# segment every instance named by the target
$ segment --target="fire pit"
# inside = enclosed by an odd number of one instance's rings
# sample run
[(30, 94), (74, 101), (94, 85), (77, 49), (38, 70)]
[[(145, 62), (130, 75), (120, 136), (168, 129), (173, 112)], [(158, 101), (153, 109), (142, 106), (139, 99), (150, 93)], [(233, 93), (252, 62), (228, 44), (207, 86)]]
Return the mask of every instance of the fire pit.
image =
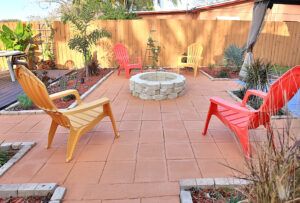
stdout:
[(147, 100), (157, 100), (172, 99), (176, 98), (184, 93), (185, 85), (185, 77), (181, 75), (175, 73), (165, 72), (149, 72), (145, 73), (142, 73), (135, 75), (130, 78), (130, 90), (133, 96), (139, 97), (140, 99)]

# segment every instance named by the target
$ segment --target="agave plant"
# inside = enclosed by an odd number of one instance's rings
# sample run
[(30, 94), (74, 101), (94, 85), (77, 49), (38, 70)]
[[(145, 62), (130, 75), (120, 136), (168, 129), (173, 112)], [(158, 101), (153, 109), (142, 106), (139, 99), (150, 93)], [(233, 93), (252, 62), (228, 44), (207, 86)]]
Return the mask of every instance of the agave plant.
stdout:
[(2, 25), (2, 30), (0, 30), (0, 39), (2, 42), (6, 50), (15, 50), (24, 51), (30, 42), (32, 38), (34, 33), (33, 32), (31, 24), (24, 24), (20, 22), (19, 21), (14, 31), (7, 26), (5, 25)]

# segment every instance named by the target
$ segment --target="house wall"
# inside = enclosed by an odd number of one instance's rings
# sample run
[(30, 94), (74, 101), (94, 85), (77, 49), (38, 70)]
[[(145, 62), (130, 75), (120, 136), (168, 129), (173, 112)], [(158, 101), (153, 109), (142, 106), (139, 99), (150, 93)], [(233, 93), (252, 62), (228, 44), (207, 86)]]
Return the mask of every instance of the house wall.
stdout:
[[(170, 13), (158, 14), (160, 13), (152, 14), (140, 14), (138, 15), (144, 19), (187, 19), (210, 20), (223, 20), (227, 18), (231, 20), (242, 20), (251, 21), (252, 17), (253, 2), (248, 2), (250, 3), (245, 3), (233, 5), (225, 6), (204, 11), (198, 11), (193, 13), (189, 12), (190, 13)], [(272, 9), (268, 11), (268, 14), (266, 18), (267, 21), (296, 21), (300, 22), (300, 5), (291, 5), (275, 4)]]

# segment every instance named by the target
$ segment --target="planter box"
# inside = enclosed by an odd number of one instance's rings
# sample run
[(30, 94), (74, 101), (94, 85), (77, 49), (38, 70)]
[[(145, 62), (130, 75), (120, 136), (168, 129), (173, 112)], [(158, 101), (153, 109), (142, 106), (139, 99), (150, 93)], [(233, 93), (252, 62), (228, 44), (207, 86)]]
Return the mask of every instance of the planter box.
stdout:
[(239, 79), (237, 78), (216, 78), (212, 76), (206, 72), (200, 69), (200, 72), (207, 77), (212, 81), (235, 81)]
[(180, 186), (180, 197), (181, 203), (193, 203), (192, 200), (191, 192), (189, 190), (192, 188), (208, 188), (227, 187), (232, 187), (243, 186), (249, 184), (249, 181), (243, 180), (244, 179), (228, 178), (200, 178), (198, 179), (188, 179), (180, 180), (179, 184)]

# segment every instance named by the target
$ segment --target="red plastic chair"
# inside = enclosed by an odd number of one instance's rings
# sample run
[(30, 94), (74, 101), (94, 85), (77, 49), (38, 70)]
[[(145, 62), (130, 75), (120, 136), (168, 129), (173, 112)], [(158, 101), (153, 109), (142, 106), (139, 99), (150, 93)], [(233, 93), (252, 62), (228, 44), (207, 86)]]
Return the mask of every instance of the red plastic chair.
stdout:
[(126, 77), (129, 78), (130, 76), (131, 69), (135, 69), (133, 68), (140, 69), (141, 73), (142, 71), (142, 62), (141, 57), (138, 57), (136, 63), (130, 64), (128, 52), (124, 45), (123, 45), (119, 43), (114, 46), (114, 53), (117, 61), (119, 65), (118, 76), (123, 68), (125, 71)]
[[(280, 110), (286, 103), (288, 101), (296, 94), (300, 87), (300, 66), (296, 66), (291, 69), (280, 77), (279, 79), (270, 86), (268, 93), (263, 92), (256, 90), (248, 90), (244, 98), (243, 99), (242, 103), (235, 104), (224, 100), (220, 98), (214, 97), (210, 98), (210, 107), (208, 112), (206, 121), (203, 132), (203, 135), (206, 135), (209, 123), (212, 115), (214, 115), (218, 118), (235, 133), (239, 140), (247, 157), (250, 157), (251, 153), (250, 148), (249, 137), (248, 133), (249, 129), (254, 129), (263, 124), (270, 132), (270, 117)], [(248, 99), (252, 95), (258, 96), (263, 98), (263, 103), (258, 110), (249, 110), (246, 106)]]

